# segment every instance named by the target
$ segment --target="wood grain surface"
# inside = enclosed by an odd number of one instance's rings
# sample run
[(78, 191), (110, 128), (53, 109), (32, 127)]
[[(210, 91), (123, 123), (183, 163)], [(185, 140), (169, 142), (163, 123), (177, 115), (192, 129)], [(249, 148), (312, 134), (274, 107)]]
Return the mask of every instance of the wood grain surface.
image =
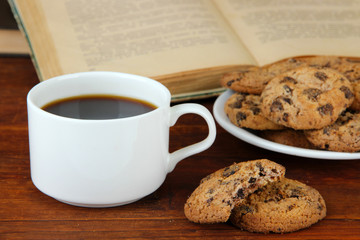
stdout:
[[(172, 239), (360, 239), (360, 160), (321, 160), (296, 157), (273, 152), (250, 145), (232, 136), (217, 125), (217, 137), (213, 146), (206, 151), (181, 161), (172, 173), (168, 174), (166, 181), (157, 191), (135, 203), (118, 207), (97, 209), (76, 207), (61, 203), (41, 193), (31, 182), (28, 143), (26, 99), (27, 92), (39, 81), (29, 57), (0, 57), (0, 239)], [(186, 200), (202, 178), (216, 170), (237, 162), (261, 158), (267, 158), (284, 165), (287, 170), (286, 176), (303, 182), (318, 189), (326, 201), (328, 211), (325, 219), (307, 229), (287, 234), (258, 234), (239, 230), (229, 223), (203, 225), (190, 222), (184, 216), (183, 207)], [(171, 130), (170, 142), (170, 152), (206, 137), (207, 131), (204, 120), (194, 115), (184, 115)], [(193, 101), (203, 105), (211, 111), (215, 98)]]

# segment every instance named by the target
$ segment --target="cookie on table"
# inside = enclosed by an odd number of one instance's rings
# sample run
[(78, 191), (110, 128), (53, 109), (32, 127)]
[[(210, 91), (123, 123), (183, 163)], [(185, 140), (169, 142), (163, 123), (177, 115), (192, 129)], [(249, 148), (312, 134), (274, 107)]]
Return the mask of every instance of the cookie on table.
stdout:
[(269, 119), (274, 122), (281, 125), (298, 130), (304, 129), (320, 129), (335, 122), (338, 117), (345, 109), (351, 105), (354, 99), (353, 87), (349, 80), (342, 74), (335, 70), (329, 68), (307, 67), (300, 67), (289, 71), (274, 78), (267, 84), (261, 95), (261, 106), (262, 114)]
[(332, 151), (343, 152), (355, 152), (360, 151), (360, 113), (354, 113), (349, 111), (345, 111), (337, 120), (334, 124), (325, 127), (321, 129), (315, 130), (310, 130), (304, 131), (305, 135), (310, 142), (318, 148)]
[(228, 167), (219, 170), (202, 179), (199, 185), (187, 200), (184, 207), (184, 211), (185, 215), (190, 221), (198, 223), (213, 223), (226, 222), (229, 218), (232, 210), (234, 206), (241, 203), (246, 197), (248, 195), (270, 182), (277, 181), (283, 177), (285, 173), (285, 168), (281, 165), (266, 159), (262, 159), (236, 163)]
[(303, 131), (299, 130), (289, 129), (284, 129), (283, 130), (279, 130), (273, 131), (274, 130), (262, 131), (259, 132), (259, 136), (270, 141), (276, 142), (277, 143), (295, 147), (310, 149), (314, 149), (314, 147), (305, 136)]
[(242, 128), (248, 128), (258, 130), (264, 130), (283, 129), (284, 127), (280, 125), (274, 123), (263, 116), (260, 109), (260, 96), (251, 94), (243, 93), (235, 93), (229, 97), (225, 104), (224, 109), (225, 112), (230, 121), (235, 125)]
[(326, 205), (324, 199), (317, 190), (307, 185), (295, 180), (284, 178), (278, 182), (273, 182), (258, 190), (254, 193), (248, 196), (244, 202), (234, 208), (230, 219), (233, 224), (241, 229), (253, 232), (270, 233), (268, 232), (280, 233), (293, 232), (310, 226), (318, 222), (326, 216)]
[(331, 66), (341, 63), (341, 59), (339, 57), (331, 56), (315, 56), (313, 57), (305, 57), (291, 58), (283, 60), (270, 64), (266, 65), (262, 67), (254, 67), (246, 71), (231, 72), (224, 75), (221, 80), (221, 85), (225, 87), (233, 90), (237, 92), (243, 92), (253, 94), (260, 94), (270, 80), (278, 75), (293, 69), (303, 66), (332, 67)]

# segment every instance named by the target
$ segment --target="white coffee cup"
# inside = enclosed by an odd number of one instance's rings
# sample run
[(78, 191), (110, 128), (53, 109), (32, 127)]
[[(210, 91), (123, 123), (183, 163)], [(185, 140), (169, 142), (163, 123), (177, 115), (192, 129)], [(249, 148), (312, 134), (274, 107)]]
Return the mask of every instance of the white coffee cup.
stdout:
[[(138, 200), (157, 190), (164, 181), (167, 174), (172, 171), (177, 163), (187, 157), (205, 150), (211, 146), (215, 139), (216, 129), (212, 116), (206, 108), (198, 104), (184, 103), (170, 107), (171, 95), (167, 88), (158, 82), (148, 78), (129, 74), (110, 72), (83, 72), (56, 77), (40, 83), (31, 89), (27, 97), (31, 176), (32, 181), (40, 191), (58, 200), (72, 205), (90, 207), (106, 207), (124, 205)], [(44, 111), (42, 107), (52, 101), (65, 98), (90, 94), (103, 94), (123, 96), (147, 101), (158, 107), (147, 113), (131, 117), (105, 120), (87, 120), (63, 117)], [(174, 125), (179, 117), (187, 113), (197, 114), (204, 118), (208, 126), (209, 135), (203, 140), (169, 154), (169, 128)]]

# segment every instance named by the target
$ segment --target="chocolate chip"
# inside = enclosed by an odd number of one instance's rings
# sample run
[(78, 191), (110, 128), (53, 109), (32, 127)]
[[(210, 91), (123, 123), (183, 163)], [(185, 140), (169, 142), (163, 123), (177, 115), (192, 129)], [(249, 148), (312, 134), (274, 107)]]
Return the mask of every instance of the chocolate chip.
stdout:
[(291, 197), (289, 198), (299, 198), (299, 195), (293, 194), (289, 196)]
[(222, 175), (226, 178), (236, 173), (238, 169), (239, 168), (231, 167), (226, 167), (224, 170)]
[(293, 204), (288, 206), (288, 210), (290, 211), (297, 205)]
[(207, 199), (207, 203), (210, 204), (214, 199), (212, 196), (211, 198)]
[(325, 105), (317, 108), (317, 109), (320, 115), (328, 115), (332, 116), (333, 112), (333, 106), (331, 104), (327, 104)]
[(294, 84), (297, 84), (297, 82), (294, 78), (287, 76), (286, 76), (279, 82), (281, 83), (290, 82)]
[(316, 72), (314, 75), (315, 77), (322, 81), (328, 80), (327, 79), (328, 77), (326, 73), (322, 72)]
[(226, 203), (224, 198), (222, 201), (222, 202), (229, 206), (233, 205), (232, 204), (230, 200), (227, 200)]
[(230, 80), (232, 81), (229, 81), (225, 84), (229, 87), (236, 81), (234, 80)]
[(236, 195), (237, 198), (244, 199), (245, 196), (244, 191), (243, 189), (239, 189)]
[[(319, 211), (322, 211), (324, 207), (321, 203), (319, 203), (318, 202), (318, 207), (317, 207)], [(318, 200), (320, 202), (321, 200), (319, 197)]]
[(292, 198), (299, 198), (300, 194), (301, 196), (301, 191), (297, 189), (291, 189), (291, 193), (289, 197)]
[(239, 93), (236, 95), (238, 100), (244, 101), (246, 98), (246, 96), (250, 95), (247, 93)]
[(257, 162), (259, 163), (256, 163), (256, 167), (257, 167), (262, 171), (265, 169), (263, 168), (261, 163)]
[(283, 87), (286, 93), (288, 94), (292, 94), (292, 89), (287, 85), (283, 85)]
[(354, 97), (354, 95), (348, 87), (344, 86), (340, 87), (340, 89), (343, 93), (344, 92), (346, 100), (347, 99), (349, 99)]
[(246, 100), (245, 103), (250, 106), (257, 106), (259, 105), (250, 100)]
[(282, 117), (282, 119), (284, 122), (288, 122), (289, 114), (288, 113), (284, 113)]
[(236, 119), (238, 123), (239, 122), (245, 120), (246, 120), (247, 116), (246, 114), (242, 112), (238, 112), (236, 115)]
[(256, 178), (251, 177), (248, 182), (249, 183), (255, 183), (256, 182)]
[(264, 173), (264, 169), (262, 165), (260, 164), (262, 163), (256, 163), (256, 165), (259, 169), (259, 176), (264, 176), (267, 174)]
[(317, 101), (319, 99), (317, 99), (319, 95), (323, 93), (320, 89), (314, 88), (307, 88), (309, 89), (305, 89), (302, 93), (302, 94), (306, 95), (309, 100), (313, 101)]
[(351, 73), (355, 72), (354, 71), (354, 69), (350, 69), (352, 70), (348, 70), (344, 72), (345, 75)]
[(244, 93), (238, 93), (236, 96), (236, 102), (243, 103), (241, 102), (245, 101), (246, 97), (248, 94)]
[(259, 107), (251, 107), (250, 109), (253, 113), (254, 115), (258, 115), (261, 111)]
[(223, 181), (219, 180), (219, 184), (222, 185), (229, 185), (230, 183), (230, 181)]
[(230, 108), (235, 108), (235, 109), (243, 107), (242, 106), (242, 101), (237, 101), (229, 105)]
[(286, 197), (282, 194), (284, 194), (279, 188), (278, 190), (275, 197), (275, 201), (279, 201), (285, 198)]
[(239, 209), (242, 214), (250, 213), (253, 212), (253, 209), (247, 205), (240, 205)]
[(282, 103), (281, 104), (280, 99), (277, 99), (271, 104), (270, 109), (271, 112), (278, 111), (283, 111), (284, 109)]
[(258, 188), (254, 193), (257, 193), (255, 194), (260, 193), (264, 191), (262, 188)]
[(332, 125), (332, 128), (336, 130), (338, 129), (338, 127), (346, 124), (354, 118), (354, 112), (353, 112), (350, 110), (345, 110), (347, 111), (343, 111), (339, 117), (336, 122), (336, 125)]
[(285, 98), (284, 96), (283, 100), (287, 103), (291, 105), (292, 104), (292, 100), (289, 98)]
[(236, 210), (238, 214), (239, 213), (242, 216), (247, 215), (245, 214), (252, 213), (254, 211), (252, 207), (248, 205), (242, 204), (243, 205), (236, 206)]

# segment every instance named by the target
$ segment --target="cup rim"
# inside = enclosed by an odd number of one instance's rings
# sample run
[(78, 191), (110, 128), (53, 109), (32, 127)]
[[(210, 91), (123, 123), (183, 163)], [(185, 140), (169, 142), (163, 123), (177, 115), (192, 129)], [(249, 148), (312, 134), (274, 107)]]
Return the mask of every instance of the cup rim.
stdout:
[[(136, 79), (142, 81), (149, 81), (156, 85), (160, 87), (165, 91), (167, 96), (165, 101), (170, 105), (171, 99), (171, 94), (167, 87), (161, 83), (153, 79), (146, 77), (138, 75), (126, 73), (107, 71), (90, 71), (86, 72), (80, 72), (72, 73), (56, 76), (40, 82), (31, 88), (27, 95), (27, 101), (28, 109), (31, 108), (38, 113), (45, 114), (45, 116), (61, 120), (79, 122), (88, 122), (86, 123), (95, 122), (95, 123), (102, 122), (126, 121), (144, 117), (149, 115), (154, 114), (161, 110), (165, 106), (159, 106), (153, 103), (157, 107), (149, 112), (129, 117), (122, 118), (100, 119), (82, 119), (67, 117), (51, 113), (46, 111), (40, 106), (33, 102), (32, 95), (34, 94), (42, 88), (54, 82), (64, 81), (63, 80), (67, 81), (71, 78), (75, 78), (79, 76), (90, 75), (117, 75), (123, 78), (131, 78)], [(79, 94), (79, 96), (85, 94)], [(72, 96), (78, 96), (74, 95)]]

